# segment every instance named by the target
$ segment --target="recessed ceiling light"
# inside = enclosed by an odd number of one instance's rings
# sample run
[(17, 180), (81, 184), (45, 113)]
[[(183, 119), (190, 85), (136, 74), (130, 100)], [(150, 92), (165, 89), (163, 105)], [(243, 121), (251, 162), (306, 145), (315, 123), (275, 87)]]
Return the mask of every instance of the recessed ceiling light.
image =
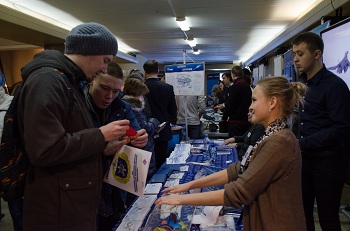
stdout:
[(192, 52), (193, 50), (193, 54), (198, 55), (200, 54), (200, 51), (197, 49), (193, 49)]
[(186, 31), (190, 30), (190, 28), (187, 22), (185, 17), (178, 17), (177, 16), (176, 21), (181, 29), (182, 31)]

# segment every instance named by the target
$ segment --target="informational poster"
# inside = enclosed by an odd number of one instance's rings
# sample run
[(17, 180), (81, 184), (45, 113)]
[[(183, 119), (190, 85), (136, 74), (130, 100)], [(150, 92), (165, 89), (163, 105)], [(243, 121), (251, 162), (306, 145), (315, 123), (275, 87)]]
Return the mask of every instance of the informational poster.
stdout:
[(169, 65), (168, 64), (165, 68), (166, 82), (174, 87), (174, 91), (175, 95), (192, 95), (196, 96), (205, 95), (205, 67), (204, 63), (193, 63), (189, 64)]

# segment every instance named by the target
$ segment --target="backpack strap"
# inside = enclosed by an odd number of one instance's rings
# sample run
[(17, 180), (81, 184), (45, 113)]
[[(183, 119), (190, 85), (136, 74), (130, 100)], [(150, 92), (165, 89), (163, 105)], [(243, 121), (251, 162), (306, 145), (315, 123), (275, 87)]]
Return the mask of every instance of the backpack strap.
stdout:
[(71, 106), (72, 106), (74, 100), (73, 93), (72, 85), (68, 78), (66, 74), (54, 67), (41, 67), (44, 68), (52, 68), (52, 70), (53, 70), (61, 75), (66, 85), (67, 91), (68, 105)]
[(69, 106), (71, 106), (73, 102), (74, 97), (73, 96), (73, 92), (70, 81), (69, 80), (65, 73), (55, 68), (53, 68), (53, 70), (59, 73), (60, 73), (61, 76), (65, 82), (65, 83), (67, 90), (67, 95), (69, 102)]
[(54, 67), (46, 66), (40, 68), (48, 68), (53, 70), (61, 75), (61, 76), (65, 82), (65, 83), (67, 90), (67, 96), (69, 103), (68, 101), (69, 106), (72, 106), (74, 100), (74, 96), (73, 91), (70, 80), (68, 78), (65, 73), (58, 69)]

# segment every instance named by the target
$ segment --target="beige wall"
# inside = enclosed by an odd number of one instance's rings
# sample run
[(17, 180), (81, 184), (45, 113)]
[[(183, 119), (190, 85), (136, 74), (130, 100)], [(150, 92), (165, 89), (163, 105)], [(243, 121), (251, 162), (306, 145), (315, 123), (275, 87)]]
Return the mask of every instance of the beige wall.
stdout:
[(5, 79), (6, 77), (6, 82), (8, 87), (11, 88), (13, 84), (22, 81), (21, 74), (21, 68), (27, 63), (33, 59), (34, 55), (38, 53), (39, 52), (43, 51), (43, 49), (30, 49), (26, 50), (20, 50), (4, 51), (0, 51), (0, 57), (4, 71)]

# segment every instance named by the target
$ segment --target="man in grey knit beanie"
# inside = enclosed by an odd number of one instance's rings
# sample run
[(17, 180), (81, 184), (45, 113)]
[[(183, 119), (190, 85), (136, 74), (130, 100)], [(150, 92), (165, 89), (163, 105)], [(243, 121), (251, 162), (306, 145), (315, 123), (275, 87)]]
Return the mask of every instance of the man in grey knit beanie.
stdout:
[(92, 23), (87, 23), (81, 24), (72, 29), (66, 37), (65, 46), (65, 54), (95, 55), (111, 55), (116, 56), (118, 49), (118, 44), (116, 39), (112, 33), (104, 26), (100, 24), (91, 22)]
[(81, 24), (75, 27), (70, 31), (66, 37), (65, 46), (65, 55), (80, 67), (84, 72), (86, 76), (86, 81), (91, 82), (98, 74), (107, 72), (107, 65), (112, 61), (113, 57), (117, 54), (118, 50), (118, 45), (117, 41), (115, 37), (109, 29), (102, 25), (94, 22), (90, 22)]
[[(103, 177), (102, 170), (102, 156), (108, 142), (119, 140), (121, 145), (129, 143), (130, 138), (124, 138), (130, 122), (126, 120), (113, 121), (102, 126), (96, 127), (92, 120), (81, 87), (85, 81), (90, 82), (98, 75), (107, 73), (107, 66), (112, 61), (118, 50), (117, 40), (111, 32), (104, 26), (97, 23), (84, 23), (73, 28), (68, 34), (66, 38), (64, 54), (58, 51), (46, 50), (37, 54), (34, 59), (22, 68), (22, 77), (24, 82), (18, 104), (18, 120), (24, 147), (30, 160), (30, 173), (25, 185), (24, 196), (24, 208), (23, 223), (26, 230), (44, 231), (79, 230), (97, 230), (96, 223)], [(148, 141), (148, 136), (146, 132), (142, 134), (138, 134), (132, 142)]]

